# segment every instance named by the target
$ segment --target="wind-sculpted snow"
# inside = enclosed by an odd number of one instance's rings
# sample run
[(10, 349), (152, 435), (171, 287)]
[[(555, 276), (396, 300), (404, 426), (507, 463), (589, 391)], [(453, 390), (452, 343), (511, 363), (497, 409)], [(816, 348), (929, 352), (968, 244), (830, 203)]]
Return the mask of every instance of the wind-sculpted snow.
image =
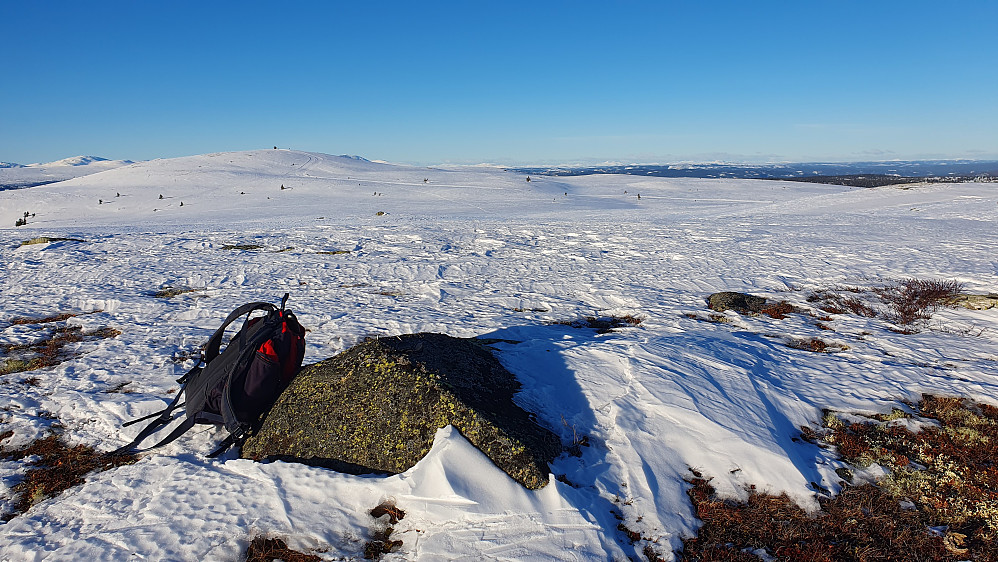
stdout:
[[(743, 180), (682, 180), (611, 176), (526, 179), (499, 171), (404, 168), (308, 153), (259, 151), (144, 163), (60, 184), (0, 193), (1, 344), (29, 343), (41, 328), (9, 322), (16, 317), (89, 312), (64, 321), (88, 331), (107, 326), (122, 332), (116, 338), (79, 342), (75, 355), (56, 367), (0, 376), (0, 429), (15, 432), (2, 446), (10, 449), (43, 435), (58, 419), (68, 440), (108, 451), (128, 441), (138, 428), (119, 428), (122, 421), (159, 410), (198, 348), (234, 306), (291, 293), (290, 304), (308, 330), (306, 363), (327, 358), (368, 336), (431, 332), (496, 340), (497, 357), (523, 384), (515, 400), (579, 454), (559, 457), (551, 468), (558, 478), (539, 491), (524, 490), (450, 428), (438, 431), (432, 451), (412, 469), (392, 477), (359, 477), (293, 464), (203, 458), (222, 434), (205, 426), (132, 465), (89, 476), (87, 483), (45, 501), (0, 527), (0, 560), (96, 559), (233, 560), (257, 534), (287, 537), (290, 546), (328, 558), (361, 556), (373, 522), (367, 511), (389, 497), (408, 513), (391, 536), (404, 542), (395, 559), (637, 559), (648, 545), (665, 558), (698, 528), (683, 482), (694, 466), (725, 494), (744, 498), (746, 485), (788, 494), (812, 508), (814, 494), (838, 491), (834, 454), (798, 439), (800, 426), (819, 422), (822, 409), (884, 412), (925, 392), (966, 396), (998, 405), (998, 310), (941, 309), (920, 333), (901, 335), (880, 319), (838, 314), (823, 323), (801, 313), (775, 318), (709, 311), (704, 298), (720, 290), (747, 292), (823, 314), (806, 301), (812, 291), (844, 285), (871, 287), (883, 279), (905, 277), (956, 279), (978, 294), (998, 290), (997, 193), (987, 184), (862, 189)], [(642, 323), (605, 334), (556, 323), (603, 315), (637, 316)], [(787, 346), (792, 339), (820, 338), (840, 351), (819, 354)], [(5, 507), (23, 464), (0, 462)], [(27, 227), (12, 228), (23, 210), (38, 213)], [(69, 239), (21, 246), (20, 241), (42, 236)], [(620, 524), (642, 536), (634, 545), (618, 528)], [(164, 286), (193, 291), (155, 297)]]

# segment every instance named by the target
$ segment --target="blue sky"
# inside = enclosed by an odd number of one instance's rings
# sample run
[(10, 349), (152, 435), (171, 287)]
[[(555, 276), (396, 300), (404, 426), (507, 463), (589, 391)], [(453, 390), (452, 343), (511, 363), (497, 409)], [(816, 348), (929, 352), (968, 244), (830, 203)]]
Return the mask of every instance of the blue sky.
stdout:
[(275, 146), (419, 164), (492, 162), (506, 164), (597, 162), (758, 161), (838, 161), (937, 158), (998, 159), (998, 42), (994, 38), (998, 1), (923, 2), (919, 1), (664, 2), (615, 1), (398, 2), (112, 1), (77, 2), (0, 0), (4, 23), (3, 72), (0, 79), (0, 161), (31, 163), (84, 154), (135, 160)]

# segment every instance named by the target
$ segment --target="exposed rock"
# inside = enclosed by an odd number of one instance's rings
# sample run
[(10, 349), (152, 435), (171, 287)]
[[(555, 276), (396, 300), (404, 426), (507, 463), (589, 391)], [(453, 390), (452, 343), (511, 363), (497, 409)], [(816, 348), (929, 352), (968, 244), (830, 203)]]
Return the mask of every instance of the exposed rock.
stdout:
[(548, 464), (563, 450), (558, 436), (539, 425), (511, 399), (520, 386), (516, 380), (479, 341), (438, 334), (422, 333), (368, 340), (336, 356), (304, 368), (265, 417), (259, 430), (243, 444), (241, 456), (258, 460), (274, 458), (304, 462), (353, 473), (400, 473), (410, 468), (428, 452), (437, 429), (450, 424), (508, 474), (527, 488), (538, 489), (548, 482)]
[(719, 292), (711, 295), (707, 298), (708, 308), (717, 311), (733, 310), (741, 314), (754, 313), (760, 312), (765, 306), (766, 302), (766, 298), (735, 292)]
[(994, 293), (990, 293), (985, 295), (979, 294), (960, 294), (949, 301), (949, 304), (975, 310), (985, 310), (998, 308), (998, 294)]

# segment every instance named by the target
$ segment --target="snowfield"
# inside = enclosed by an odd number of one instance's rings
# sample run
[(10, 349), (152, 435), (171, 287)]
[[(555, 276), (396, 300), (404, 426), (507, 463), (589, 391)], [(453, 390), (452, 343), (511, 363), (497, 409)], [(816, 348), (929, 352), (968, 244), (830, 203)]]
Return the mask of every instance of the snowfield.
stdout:
[[(328, 358), (367, 337), (431, 331), (522, 342), (495, 344), (496, 355), (523, 383), (517, 401), (570, 444), (586, 436), (581, 456), (564, 455), (553, 464), (551, 484), (536, 492), (521, 488), (449, 427), (438, 431), (432, 451), (410, 471), (394, 476), (352, 476), (297, 464), (203, 457), (223, 435), (204, 425), (132, 465), (103, 472), (0, 526), (0, 560), (238, 560), (254, 535), (276, 536), (328, 560), (359, 559), (377, 523), (367, 511), (390, 497), (407, 513), (393, 534), (404, 546), (383, 560), (638, 560), (647, 545), (667, 560), (699, 526), (686, 493), (692, 466), (730, 497), (745, 497), (747, 485), (793, 497), (804, 506), (815, 507), (814, 495), (839, 490), (834, 454), (798, 439), (801, 426), (818, 424), (824, 408), (882, 413), (927, 393), (966, 396), (998, 406), (998, 310), (941, 309), (919, 334), (899, 334), (881, 319), (836, 314), (822, 330), (815, 318), (795, 313), (782, 320), (729, 313), (711, 320), (704, 298), (715, 291), (744, 291), (814, 310), (810, 292), (846, 285), (868, 288), (901, 277), (959, 280), (972, 293), (998, 292), (998, 186), (994, 184), (916, 185), (870, 189), (760, 180), (653, 179), (635, 176), (531, 177), (485, 168), (416, 168), (288, 150), (261, 150), (142, 162), (53, 184), (0, 193), (0, 344), (31, 343), (45, 326), (10, 324), (14, 318), (77, 313), (62, 324), (120, 330), (118, 337), (75, 344), (77, 356), (53, 368), (0, 376), (0, 431), (14, 431), (2, 446), (11, 450), (43, 435), (58, 421), (68, 442), (111, 450), (129, 441), (142, 425), (121, 429), (121, 422), (162, 409), (199, 347), (236, 305), (291, 294), (289, 305), (308, 330), (306, 364)], [(635, 315), (642, 323), (606, 334), (554, 323), (594, 315)], [(0, 461), (0, 509), (8, 511), (24, 462)], [(786, 344), (817, 337), (841, 350), (816, 354)], [(165, 287), (195, 290), (166, 299), (153, 294)], [(620, 523), (642, 535), (633, 545), (617, 527)], [(73, 239), (26, 245), (20, 242), (42, 236)], [(28, 226), (13, 227), (27, 211)]]

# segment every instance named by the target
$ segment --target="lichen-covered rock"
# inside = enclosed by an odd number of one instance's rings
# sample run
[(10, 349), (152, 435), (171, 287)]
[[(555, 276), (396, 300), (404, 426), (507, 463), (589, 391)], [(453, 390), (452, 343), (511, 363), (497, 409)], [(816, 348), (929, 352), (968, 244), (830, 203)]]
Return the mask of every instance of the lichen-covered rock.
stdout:
[(998, 308), (998, 294), (990, 293), (985, 295), (977, 294), (961, 294), (949, 300), (949, 304), (975, 310), (986, 310)]
[(753, 313), (757, 313), (763, 309), (766, 303), (766, 298), (735, 292), (718, 292), (709, 296), (707, 300), (708, 308), (717, 311), (733, 310), (741, 314)]
[(303, 368), (263, 420), (260, 429), (244, 443), (241, 454), (244, 458), (293, 460), (356, 473), (370, 472), (399, 473), (409, 469), (428, 452), (437, 429), (450, 424), (513, 478), (531, 490), (543, 487), (548, 481), (548, 464), (563, 450), (558, 436), (538, 424), (511, 400), (520, 384), (480, 342), (440, 334), (422, 333), (368, 340), (329, 359)]

